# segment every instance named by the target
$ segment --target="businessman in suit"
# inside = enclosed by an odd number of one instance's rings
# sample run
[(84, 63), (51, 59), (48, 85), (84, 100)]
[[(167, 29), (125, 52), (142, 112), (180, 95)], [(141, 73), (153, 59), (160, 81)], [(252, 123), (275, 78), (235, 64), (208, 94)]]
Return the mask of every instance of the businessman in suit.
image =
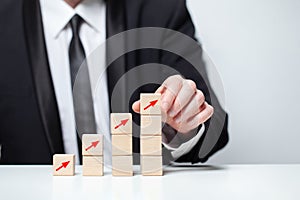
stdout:
[[(0, 56), (1, 60), (0, 77), (0, 163), (7, 164), (50, 164), (54, 153), (75, 153), (79, 158), (80, 140), (76, 135), (76, 113), (74, 107), (72, 95), (72, 88), (81, 58), (92, 53), (107, 38), (127, 30), (144, 27), (158, 27), (171, 29), (182, 33), (194, 39), (195, 30), (185, 4), (185, 0), (139, 0), (64, 0), (2, 0), (0, 4)], [(141, 49), (123, 55), (110, 65), (102, 82), (103, 92), (100, 100), (93, 103), (95, 115), (95, 132), (100, 132), (106, 134), (109, 141), (108, 115), (112, 111), (109, 104), (113, 89), (122, 75), (137, 66), (149, 63), (159, 63), (170, 66), (179, 71), (181, 75), (173, 75), (162, 81), (162, 85), (150, 84), (139, 87), (130, 98), (130, 103), (117, 111), (124, 112), (129, 109), (133, 114), (134, 122), (139, 123), (139, 92), (156, 92), (162, 94), (162, 109), (166, 116), (163, 131), (163, 144), (170, 160), (194, 163), (207, 161), (209, 157), (226, 145), (228, 141), (227, 122), (227, 115), (220, 134), (212, 135), (213, 140), (206, 140), (211, 116), (223, 111), (220, 105), (216, 107), (211, 106), (211, 98), (213, 94), (208, 91), (209, 85), (205, 84), (202, 77), (182, 58), (167, 51), (151, 49)], [(139, 137), (133, 137), (133, 151), (139, 153)], [(209, 147), (207, 152), (199, 154), (203, 146)], [(187, 148), (182, 148), (183, 144), (189, 144)], [(104, 59), (101, 64), (105, 66)]]

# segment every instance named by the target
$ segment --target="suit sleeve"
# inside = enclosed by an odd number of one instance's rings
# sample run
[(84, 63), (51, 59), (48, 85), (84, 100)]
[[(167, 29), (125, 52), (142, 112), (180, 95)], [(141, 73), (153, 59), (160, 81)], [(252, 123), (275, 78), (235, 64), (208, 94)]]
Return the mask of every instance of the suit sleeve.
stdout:
[[(209, 93), (208, 85), (194, 67), (183, 58), (177, 55), (175, 55), (169, 52), (162, 52), (161, 57), (161, 62), (166, 65), (170, 66), (179, 72), (185, 78), (195, 81), (197, 88), (203, 92), (208, 103), (211, 103), (212, 94)], [(209, 153), (202, 157), (198, 156), (200, 151), (204, 140), (207, 135), (207, 131), (210, 127), (210, 119), (205, 124), (205, 130), (202, 134), (200, 138), (194, 146), (178, 158), (174, 157), (176, 162), (192, 162), (190, 163), (206, 162), (208, 158), (221, 149), (227, 144), (229, 139), (227, 129), (228, 117), (226, 113), (226, 118), (223, 127), (222, 132), (216, 142), (213, 146)], [(182, 33), (190, 37), (196, 41), (195, 34), (195, 28), (189, 13), (187, 9), (185, 0), (178, 0), (172, 3), (174, 11), (167, 21), (166, 28), (174, 30)], [(176, 137), (176, 135), (181, 134), (169, 127), (164, 127), (163, 130), (164, 134), (171, 139)], [(188, 46), (184, 46), (181, 50), (187, 53), (191, 53)], [(200, 64), (202, 64), (198, 66), (206, 67), (201, 57), (199, 59)], [(197, 132), (201, 131), (201, 126), (199, 126)], [(181, 143), (188, 142), (185, 140)], [(220, 105), (218, 108), (222, 109)]]

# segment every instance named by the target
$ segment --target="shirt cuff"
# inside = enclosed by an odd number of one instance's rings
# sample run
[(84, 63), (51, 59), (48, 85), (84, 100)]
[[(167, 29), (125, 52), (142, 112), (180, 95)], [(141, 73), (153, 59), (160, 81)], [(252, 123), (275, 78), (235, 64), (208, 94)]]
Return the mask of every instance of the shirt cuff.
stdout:
[(163, 133), (162, 136), (162, 143), (166, 149), (170, 150), (171, 152), (172, 157), (173, 155), (174, 160), (178, 159), (178, 158), (187, 153), (195, 146), (203, 134), (205, 130), (205, 126), (203, 123), (200, 129), (197, 134), (186, 142), (185, 142), (181, 144), (177, 147), (175, 147), (171, 145), (166, 141), (168, 141), (165, 135)]

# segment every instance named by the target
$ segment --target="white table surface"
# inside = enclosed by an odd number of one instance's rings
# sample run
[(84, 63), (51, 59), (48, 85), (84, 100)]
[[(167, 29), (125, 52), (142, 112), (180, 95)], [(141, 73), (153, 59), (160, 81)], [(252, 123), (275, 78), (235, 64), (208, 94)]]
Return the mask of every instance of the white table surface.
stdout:
[(81, 174), (81, 167), (76, 165), (76, 175), (72, 177), (52, 177), (52, 166), (14, 166), (2, 165), (0, 168), (0, 200), (17, 200), (28, 199), (32, 200), (36, 199), (41, 200), (49, 199), (80, 200), (126, 199), (147, 199), (151, 200), (158, 199), (183, 199), (187, 200), (192, 199), (213, 200), (241, 200), (246, 199), (253, 200), (257, 199), (270, 200), (300, 200), (300, 165), (229, 165), (223, 166), (165, 167), (163, 177), (144, 177), (139, 174), (139, 167), (135, 169), (135, 175), (132, 177), (112, 177), (110, 170), (106, 168), (104, 177), (83, 177)]

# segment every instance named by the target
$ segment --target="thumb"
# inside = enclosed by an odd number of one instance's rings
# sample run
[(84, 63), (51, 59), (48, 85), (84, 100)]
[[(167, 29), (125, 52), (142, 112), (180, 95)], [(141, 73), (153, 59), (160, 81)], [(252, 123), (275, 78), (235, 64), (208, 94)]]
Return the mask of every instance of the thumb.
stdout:
[(155, 92), (155, 93), (159, 93), (162, 94), (164, 92), (165, 88), (162, 84)]
[(140, 100), (137, 101), (132, 104), (132, 108), (134, 112), (139, 113), (140, 113)]

